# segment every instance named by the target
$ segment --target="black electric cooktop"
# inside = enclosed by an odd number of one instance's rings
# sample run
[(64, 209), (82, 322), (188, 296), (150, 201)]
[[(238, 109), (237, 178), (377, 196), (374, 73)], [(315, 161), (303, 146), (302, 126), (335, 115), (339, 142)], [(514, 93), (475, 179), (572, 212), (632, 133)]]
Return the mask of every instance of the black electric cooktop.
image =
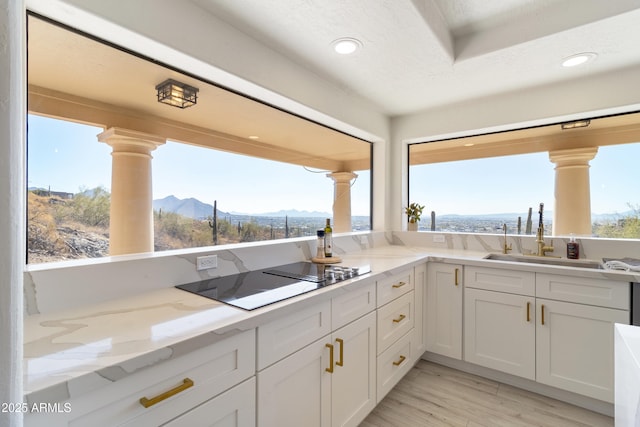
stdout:
[(177, 288), (228, 304), (246, 310), (252, 310), (352, 278), (370, 272), (370, 266), (351, 267), (340, 265), (329, 265), (315, 264), (308, 262), (298, 262), (262, 270), (242, 273), (229, 276), (208, 279), (176, 286)]

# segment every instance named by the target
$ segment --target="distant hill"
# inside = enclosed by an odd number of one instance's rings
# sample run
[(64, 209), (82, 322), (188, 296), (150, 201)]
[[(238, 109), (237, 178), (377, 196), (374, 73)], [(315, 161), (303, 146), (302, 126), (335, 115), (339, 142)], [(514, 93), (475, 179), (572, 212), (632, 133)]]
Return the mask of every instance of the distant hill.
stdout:
[(237, 215), (260, 217), (283, 217), (287, 216), (289, 217), (322, 218), (331, 218), (332, 214), (324, 212), (314, 211), (301, 211), (293, 209), (291, 210), (281, 210), (276, 212), (272, 212), (251, 214), (233, 212), (230, 214)]
[[(173, 212), (190, 218), (199, 219), (205, 219), (212, 216), (213, 206), (202, 202), (194, 198), (180, 199), (172, 195), (160, 199), (153, 200), (153, 209), (157, 211), (161, 209), (165, 212)], [(234, 212), (224, 213), (218, 209), (218, 217), (230, 216), (251, 217), (284, 217), (329, 218), (333, 215), (325, 212), (311, 211), (287, 210), (281, 210), (277, 212), (272, 212), (252, 214)]]
[[(212, 215), (213, 206), (202, 202), (194, 198), (180, 199), (172, 195), (161, 199), (153, 200), (153, 206), (154, 210), (162, 209), (167, 212), (174, 212), (187, 217), (197, 219), (205, 219)], [(236, 212), (232, 212), (226, 213), (218, 210), (218, 217), (229, 216), (252, 217), (269, 217), (282, 218), (286, 216), (293, 218), (297, 217), (302, 218), (331, 218), (332, 214), (327, 212), (311, 211), (291, 209), (289, 210), (281, 210), (276, 212), (256, 213), (252, 214)], [(439, 221), (448, 220), (446, 221), (464, 220), (468, 221), (475, 220), (497, 220), (495, 221), (516, 220), (519, 215), (523, 222), (526, 221), (527, 213), (510, 213), (472, 214), (463, 215), (455, 214), (445, 214), (436, 216)], [(625, 212), (601, 214), (592, 213), (592, 222), (605, 221), (614, 221), (619, 218), (631, 215), (635, 212), (631, 210)], [(545, 222), (551, 221), (553, 217), (553, 211), (549, 210), (545, 212)], [(532, 215), (533, 224), (537, 223), (538, 214), (535, 210)], [(424, 215), (425, 220), (429, 221), (429, 215)]]
[[(153, 209), (157, 211), (161, 209), (165, 212), (170, 212), (179, 214), (189, 218), (198, 219), (205, 219), (213, 215), (213, 206), (202, 202), (194, 198), (180, 199), (172, 195), (171, 195), (161, 199), (153, 200)], [(223, 215), (225, 214), (218, 209), (218, 215)]]

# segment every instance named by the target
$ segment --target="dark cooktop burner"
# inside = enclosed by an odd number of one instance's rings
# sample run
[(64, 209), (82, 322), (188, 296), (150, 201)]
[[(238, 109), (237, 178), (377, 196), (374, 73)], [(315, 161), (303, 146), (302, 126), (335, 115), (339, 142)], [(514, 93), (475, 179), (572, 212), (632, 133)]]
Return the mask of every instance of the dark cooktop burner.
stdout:
[(177, 288), (247, 310), (252, 310), (330, 285), (354, 277), (371, 272), (369, 266), (355, 267), (348, 267), (340, 265), (324, 265), (307, 262), (298, 262), (263, 270), (241, 273), (234, 275), (199, 281), (176, 286)]

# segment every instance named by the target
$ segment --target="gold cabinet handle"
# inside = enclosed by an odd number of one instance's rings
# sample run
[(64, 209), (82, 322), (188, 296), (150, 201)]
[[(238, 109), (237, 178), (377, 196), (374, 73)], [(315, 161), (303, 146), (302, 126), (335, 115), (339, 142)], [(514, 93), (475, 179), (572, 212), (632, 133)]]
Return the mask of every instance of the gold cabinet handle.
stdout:
[(334, 340), (340, 344), (339, 351), (339, 361), (337, 362), (336, 363), (337, 366), (344, 366), (344, 343), (343, 339), (337, 338)]
[(392, 288), (399, 288), (407, 284), (406, 282), (402, 281), (396, 284), (392, 285)]
[(405, 319), (407, 317), (403, 314), (399, 314), (401, 315), (396, 319), (392, 319), (394, 323), (398, 323)]
[(398, 366), (403, 363), (406, 359), (406, 357), (402, 355), (401, 355), (399, 359), (399, 360), (393, 362), (393, 365)]
[(529, 322), (530, 322), (531, 318), (530, 320), (530, 307), (531, 303), (529, 302), (527, 302), (527, 310), (526, 321)]
[(541, 324), (543, 325), (545, 324), (544, 311), (544, 304), (542, 304), (541, 307)]
[(194, 384), (193, 379), (185, 378), (182, 384), (176, 387), (157, 396), (150, 399), (143, 397), (139, 399), (140, 404), (146, 408), (148, 408), (164, 400), (185, 390), (193, 386)]
[(459, 268), (455, 268), (454, 273), (454, 280), (455, 286), (458, 286), (459, 284)]
[(333, 353), (334, 347), (332, 344), (325, 344), (326, 347), (329, 348), (330, 361), (329, 362), (330, 366), (327, 368), (325, 368), (325, 371), (331, 373), (335, 372), (334, 371), (334, 357)]

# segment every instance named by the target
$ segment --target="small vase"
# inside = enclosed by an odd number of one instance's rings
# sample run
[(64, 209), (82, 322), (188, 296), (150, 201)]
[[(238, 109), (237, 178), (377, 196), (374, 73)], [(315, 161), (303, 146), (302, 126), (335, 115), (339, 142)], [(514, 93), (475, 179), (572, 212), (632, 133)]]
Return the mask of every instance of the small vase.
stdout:
[(418, 229), (418, 223), (416, 222), (408, 222), (408, 223), (407, 227), (408, 231), (417, 231)]

